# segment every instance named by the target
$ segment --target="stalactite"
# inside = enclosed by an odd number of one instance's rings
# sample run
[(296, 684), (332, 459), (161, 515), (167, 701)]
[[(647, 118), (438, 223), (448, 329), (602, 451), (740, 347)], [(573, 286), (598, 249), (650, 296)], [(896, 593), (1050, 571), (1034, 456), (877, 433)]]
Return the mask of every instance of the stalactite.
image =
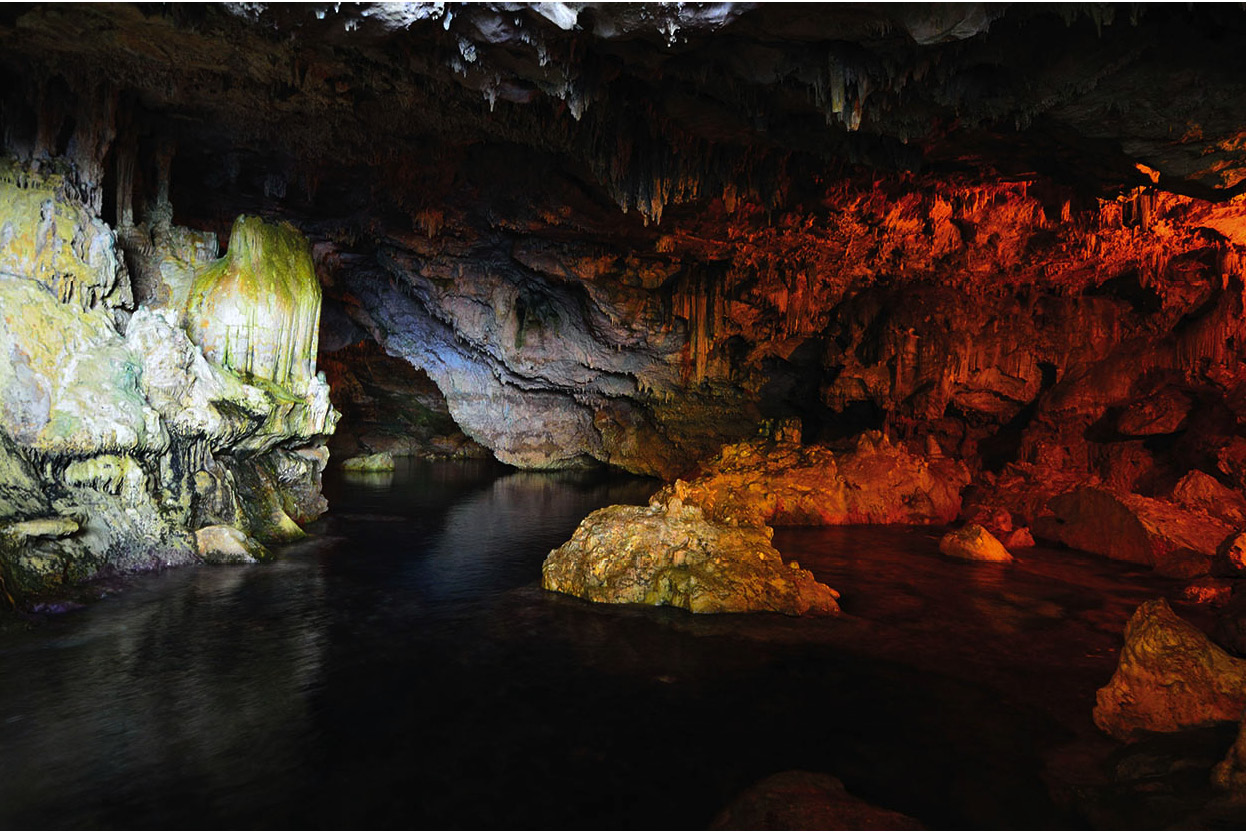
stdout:
[(671, 317), (683, 319), (686, 324), (688, 337), (683, 358), (682, 375), (685, 381), (699, 384), (707, 379), (709, 374), (709, 359), (727, 316), (727, 298), (717, 276), (698, 264), (689, 268), (677, 279), (671, 292), (669, 311)]
[(136, 139), (128, 130), (119, 137), (115, 154), (116, 174), (116, 213), (118, 227), (129, 228), (134, 226), (133, 198), (137, 156)]

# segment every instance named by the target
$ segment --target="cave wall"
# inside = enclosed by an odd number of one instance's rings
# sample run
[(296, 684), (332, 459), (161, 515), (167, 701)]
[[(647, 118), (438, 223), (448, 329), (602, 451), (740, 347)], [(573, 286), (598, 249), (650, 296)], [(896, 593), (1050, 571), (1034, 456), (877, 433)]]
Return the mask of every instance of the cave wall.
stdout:
[[(139, 462), (85, 478), (155, 494), (177, 479), (175, 537), (207, 520), (288, 533), (280, 516), (236, 509), (234, 481), (252, 477), (312, 503), (322, 441), (334, 419), (309, 351), (317, 341), (341, 407), (362, 423), (343, 437), (343, 452), (439, 448), (541, 470), (607, 464), (668, 479), (692, 473), (726, 443), (801, 427), (805, 443), (832, 442), (872, 429), (916, 450), (961, 458), (987, 491), (1013, 480), (1102, 483), (1146, 496), (1165, 496), (1197, 470), (1231, 491), (1244, 486), (1241, 248), (1246, 242), (1244, 127), (1225, 102), (1241, 98), (1243, 14), (1227, 7), (937, 6), (471, 4), (32, 6), (0, 10), (5, 206), (0, 248), (12, 345), (45, 326), (10, 311), (41, 309), (89, 361), (56, 391), (115, 389), (116, 411), (90, 415), (62, 442), (31, 428), (54, 403), (28, 358), (9, 347), (4, 446), (9, 520), (56, 515), (46, 499), (68, 482), (63, 467), (109, 453)], [(229, 329), (278, 295), (276, 340), (241, 363)], [(170, 392), (179, 368), (237, 406), (189, 419)], [(247, 221), (276, 230), (269, 248), (298, 250), (256, 260)], [(226, 284), (236, 305), (205, 303), (205, 292)], [(258, 284), (241, 286), (235, 262), (253, 262)], [(81, 377), (128, 366), (133, 379)], [(181, 360), (152, 359), (173, 344)], [(272, 269), (303, 281), (272, 283)]]
[[(29, 165), (9, 158), (0, 187), (0, 259), (0, 477), (0, 589), (12, 605), (25, 597), (111, 573), (146, 570), (207, 560), (250, 561), (264, 552), (260, 541), (283, 541), (303, 534), (298, 525), (324, 512), (318, 479), (327, 458), (321, 442), (336, 420), (323, 376), (316, 376), (305, 311), (317, 323), (320, 294), (306, 242), (295, 230), (247, 220), (260, 238), (279, 238), (286, 247), (277, 253), (260, 241), (243, 254), (272, 257), (302, 246), (304, 262), (295, 311), (271, 317), (263, 334), (249, 331), (233, 342), (246, 357), (275, 355), (283, 361), (261, 368), (205, 358), (204, 345), (191, 341), (203, 304), (137, 303), (115, 231), (108, 227), (61, 169), (83, 174), (62, 156)], [(127, 253), (152, 273), (174, 276), (254, 275), (253, 265), (206, 257), (201, 236), (171, 232), (159, 243)], [(202, 287), (197, 299), (237, 304), (239, 286)], [(260, 271), (268, 282), (288, 277), (298, 269), (274, 269), (270, 263)], [(131, 239), (150, 232), (131, 228)]]

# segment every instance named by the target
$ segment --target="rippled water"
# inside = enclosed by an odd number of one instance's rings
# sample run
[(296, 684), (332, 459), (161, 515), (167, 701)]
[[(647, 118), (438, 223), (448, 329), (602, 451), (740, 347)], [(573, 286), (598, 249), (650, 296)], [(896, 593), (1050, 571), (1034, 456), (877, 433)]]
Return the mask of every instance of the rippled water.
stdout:
[(390, 477), (328, 482), (333, 511), (275, 564), (193, 568), (137, 579), (124, 593), (31, 630), (0, 635), (0, 824), (5, 827), (680, 828), (704, 826), (740, 789), (773, 772), (796, 768), (834, 773), (857, 794), (935, 826), (1023, 828), (1082, 824), (1050, 800), (1051, 750), (1096, 735), (1089, 718), (1094, 690), (1110, 677), (1125, 618), (1140, 601), (1173, 590), (1172, 583), (1070, 552), (1036, 551), (1014, 567), (958, 564), (936, 554), (937, 530), (885, 528), (779, 530), (775, 544), (841, 591), (846, 617), (830, 622), (767, 616), (697, 617), (666, 609), (593, 606), (540, 591), (539, 564), (592, 508), (646, 500), (653, 482), (600, 475), (526, 475), (475, 463), (413, 464)]

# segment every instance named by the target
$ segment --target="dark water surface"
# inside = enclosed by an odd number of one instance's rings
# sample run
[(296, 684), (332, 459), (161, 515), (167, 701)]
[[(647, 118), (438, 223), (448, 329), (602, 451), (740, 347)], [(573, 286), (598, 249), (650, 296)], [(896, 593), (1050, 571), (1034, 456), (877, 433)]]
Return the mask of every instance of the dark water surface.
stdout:
[(1124, 621), (1140, 601), (1174, 591), (1172, 582), (1070, 552), (1035, 550), (1015, 566), (964, 565), (937, 555), (937, 530), (898, 528), (780, 529), (775, 544), (841, 592), (845, 618), (801, 621), (772, 615), (697, 617), (674, 610), (593, 606), (539, 590), (540, 562), (596, 506), (645, 502), (655, 483), (614, 476), (525, 474), (472, 463), (412, 464), (391, 478), (327, 482), (333, 511), (274, 564), (192, 568), (136, 579), (124, 593), (26, 632), (0, 634), (0, 827), (250, 828), (692, 828), (705, 826), (730, 798), (757, 779), (788, 768), (830, 772), (867, 800), (916, 816), (929, 827), (1031, 828), (1083, 825), (1087, 820), (1051, 798), (1078, 758), (1059, 751), (1103, 745), (1089, 721), (1095, 691), (1112, 673)]

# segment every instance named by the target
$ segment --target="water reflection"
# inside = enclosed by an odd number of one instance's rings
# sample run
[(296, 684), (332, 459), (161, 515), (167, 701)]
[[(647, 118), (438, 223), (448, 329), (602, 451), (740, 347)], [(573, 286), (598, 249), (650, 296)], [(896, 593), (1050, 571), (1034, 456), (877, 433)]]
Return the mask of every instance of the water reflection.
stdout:
[(355, 487), (367, 487), (375, 489), (384, 489), (389, 487), (393, 484), (395, 477), (393, 471), (378, 471), (374, 472), (362, 471), (344, 471), (341, 478), (345, 483)]
[(317, 572), (283, 562), (273, 566), (183, 570), (147, 580), (119, 600), (104, 601), (88, 611), (36, 633), (7, 640), (0, 655), (0, 756), (5, 772), (0, 781), (0, 820), (8, 827), (77, 827), (159, 824), (165, 819), (186, 820), (207, 802), (263, 793), (307, 755), (302, 736), (287, 730), (308, 721), (308, 695), (320, 677), (326, 636), (320, 611), (325, 586)]
[(1123, 624), (1134, 606), (1173, 584), (1075, 553), (1032, 551), (1014, 565), (965, 565), (937, 555), (938, 530), (862, 528), (778, 531), (775, 544), (843, 593), (844, 618), (818, 621), (767, 615), (699, 617), (671, 609), (594, 606), (538, 589), (540, 561), (596, 506), (648, 500), (653, 482), (591, 474), (522, 474), (482, 462), (400, 464), (391, 483), (327, 477), (332, 512), (274, 564), (182, 570), (136, 580), (128, 592), (31, 632), (0, 635), (0, 824), (6, 827), (417, 828), (692, 828), (704, 826), (740, 789), (771, 773), (796, 768), (835, 773), (858, 795), (917, 817), (930, 826), (1020, 828), (1083, 823), (1052, 802), (1044, 773), (1053, 744), (1096, 735), (1089, 718), (1094, 689), (1110, 676)]

